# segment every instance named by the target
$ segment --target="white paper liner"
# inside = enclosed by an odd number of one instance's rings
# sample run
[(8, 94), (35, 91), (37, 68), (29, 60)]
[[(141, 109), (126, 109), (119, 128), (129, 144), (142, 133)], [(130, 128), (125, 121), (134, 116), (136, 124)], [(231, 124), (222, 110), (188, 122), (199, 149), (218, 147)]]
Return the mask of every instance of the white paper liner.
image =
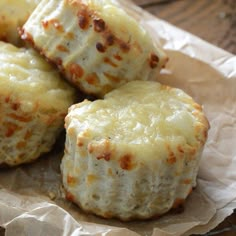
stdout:
[[(110, 235), (133, 236), (137, 235), (154, 236), (172, 236), (187, 235), (207, 232), (216, 226), (232, 213), (236, 206), (236, 73), (236, 57), (229, 53), (210, 44), (159, 19), (136, 7), (130, 7), (130, 3), (122, 0), (123, 4), (132, 12), (149, 31), (152, 35), (155, 41), (163, 46), (170, 59), (166, 68), (159, 79), (160, 82), (182, 89), (193, 97), (198, 102), (204, 106), (204, 110), (210, 122), (211, 127), (208, 140), (202, 157), (198, 179), (198, 186), (187, 200), (184, 212), (177, 214), (168, 214), (156, 220), (125, 223), (114, 220), (106, 220), (84, 213), (76, 206), (66, 201), (61, 190), (61, 178), (59, 168), (60, 161), (63, 153), (63, 142), (59, 143), (54, 151), (34, 163), (16, 168), (5, 170), (0, 170), (0, 225), (6, 229), (5, 236), (24, 235)], [(54, 198), (52, 202), (49, 197)]]

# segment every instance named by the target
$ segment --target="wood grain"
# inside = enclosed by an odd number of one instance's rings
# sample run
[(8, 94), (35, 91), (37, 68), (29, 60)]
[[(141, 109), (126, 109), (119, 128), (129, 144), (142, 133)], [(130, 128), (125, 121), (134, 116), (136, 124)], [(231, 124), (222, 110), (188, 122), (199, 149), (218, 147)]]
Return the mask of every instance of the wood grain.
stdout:
[(232, 53), (236, 55), (236, 0), (133, 0), (135, 3), (159, 18), (167, 21), (174, 25), (198, 36), (207, 41)]

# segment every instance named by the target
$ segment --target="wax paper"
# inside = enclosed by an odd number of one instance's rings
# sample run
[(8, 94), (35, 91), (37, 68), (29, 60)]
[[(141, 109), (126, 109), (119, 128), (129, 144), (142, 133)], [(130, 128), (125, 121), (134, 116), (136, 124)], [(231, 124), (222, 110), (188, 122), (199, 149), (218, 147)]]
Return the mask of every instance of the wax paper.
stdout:
[(120, 1), (124, 8), (131, 14), (149, 31), (155, 42), (163, 47), (169, 58), (169, 62), (158, 78), (159, 82), (183, 89), (199, 103), (203, 105), (205, 114), (209, 120), (211, 126), (208, 139), (202, 156), (197, 183), (197, 187), (188, 198), (182, 212), (171, 212), (156, 220), (140, 221), (126, 223), (115, 220), (106, 220), (83, 212), (79, 208), (65, 199), (64, 193), (61, 183), (60, 162), (63, 155), (64, 139), (63, 133), (52, 151), (33, 163), (9, 169), (0, 169), (0, 226), (4, 228), (6, 236), (23, 235), (94, 235), (113, 236), (117, 235), (172, 236), (198, 234), (207, 232), (216, 226), (232, 213), (236, 206), (236, 77), (236, 57), (229, 53), (206, 42), (155, 17), (126, 1)]

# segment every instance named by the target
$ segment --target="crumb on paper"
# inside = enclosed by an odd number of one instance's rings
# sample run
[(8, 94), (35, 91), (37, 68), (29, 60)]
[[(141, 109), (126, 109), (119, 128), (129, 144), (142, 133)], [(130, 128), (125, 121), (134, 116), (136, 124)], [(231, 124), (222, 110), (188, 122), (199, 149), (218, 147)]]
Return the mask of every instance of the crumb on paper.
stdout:
[(51, 200), (54, 200), (56, 198), (56, 194), (55, 193), (50, 191), (49, 193), (48, 191), (48, 195)]

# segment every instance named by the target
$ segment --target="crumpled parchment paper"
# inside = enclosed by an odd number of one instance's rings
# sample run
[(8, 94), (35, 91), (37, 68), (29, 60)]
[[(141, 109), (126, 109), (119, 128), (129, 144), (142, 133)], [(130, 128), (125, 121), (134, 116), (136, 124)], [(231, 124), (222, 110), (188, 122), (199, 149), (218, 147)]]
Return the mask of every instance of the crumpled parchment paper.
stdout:
[(34, 163), (10, 169), (0, 170), (0, 226), (5, 227), (5, 236), (26, 235), (72, 235), (135, 236), (139, 235), (152, 236), (172, 236), (187, 235), (207, 232), (216, 226), (236, 209), (236, 81), (236, 56), (218, 48), (153, 16), (124, 0), (120, 0), (126, 9), (137, 18), (144, 27), (149, 30), (155, 42), (163, 46), (170, 59), (158, 80), (163, 83), (182, 89), (193, 97), (198, 103), (203, 104), (205, 113), (209, 120), (211, 127), (200, 165), (197, 187), (187, 200), (184, 211), (180, 213), (170, 213), (157, 220), (143, 221), (125, 223), (114, 220), (105, 220), (92, 215), (85, 214), (78, 207), (64, 199), (59, 166), (63, 151), (64, 140), (62, 136), (52, 152), (42, 157)]

